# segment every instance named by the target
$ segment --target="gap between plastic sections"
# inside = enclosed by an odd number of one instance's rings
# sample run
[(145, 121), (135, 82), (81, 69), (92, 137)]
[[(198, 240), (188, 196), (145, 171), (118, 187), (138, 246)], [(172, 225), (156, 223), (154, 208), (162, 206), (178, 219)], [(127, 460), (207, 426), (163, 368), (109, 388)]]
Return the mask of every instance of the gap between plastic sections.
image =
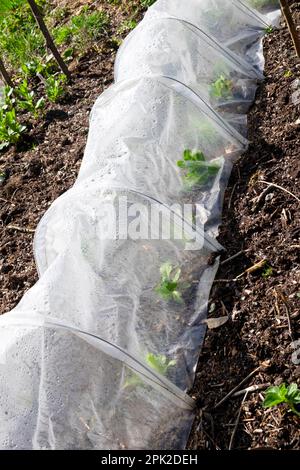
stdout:
[(81, 338), (99, 350), (113, 358), (127, 365), (134, 372), (142, 376), (155, 388), (165, 395), (175, 404), (184, 409), (192, 411), (196, 404), (195, 400), (188, 395), (182, 390), (165, 377), (156, 372), (145, 363), (117, 345), (94, 334), (76, 327), (62, 323), (59, 319), (52, 319), (37, 313), (33, 314), (24, 312), (21, 314), (6, 314), (0, 317), (0, 328), (8, 326), (31, 327), (40, 327), (58, 329), (69, 331)]

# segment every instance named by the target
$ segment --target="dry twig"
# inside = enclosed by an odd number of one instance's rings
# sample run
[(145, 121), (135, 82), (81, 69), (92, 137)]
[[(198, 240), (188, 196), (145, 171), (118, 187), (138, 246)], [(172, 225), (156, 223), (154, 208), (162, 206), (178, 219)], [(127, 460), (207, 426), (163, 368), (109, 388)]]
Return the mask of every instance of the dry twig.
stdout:
[(294, 337), (292, 328), (290, 311), (289, 308), (286, 297), (284, 295), (279, 289), (274, 289), (275, 296), (276, 302), (275, 302), (277, 314), (280, 315), (280, 309), (278, 304), (278, 300), (281, 300), (285, 308), (286, 317), (287, 317), (289, 333), (292, 341), (294, 341)]
[(248, 393), (248, 391), (247, 390), (242, 401), (237, 417), (233, 431), (231, 437), (228, 450), (231, 450), (233, 445), (234, 440), (236, 433), (240, 420), (241, 413), (242, 411), (243, 405), (247, 397)]
[(294, 194), (288, 190), (279, 185), (262, 180), (259, 180), (259, 182), (281, 190), (285, 192), (294, 198), (300, 203), (300, 199)]
[(258, 391), (267, 389), (270, 385), (270, 383), (265, 383), (267, 384), (263, 384), (253, 385), (246, 388), (238, 391), (231, 396), (235, 398), (245, 394), (246, 392), (248, 393), (252, 393)]
[(234, 255), (226, 259), (219, 264), (222, 265), (222, 266), (226, 264), (234, 259), (238, 257), (244, 253), (245, 253), (249, 250), (242, 250), (240, 251)]
[(252, 377), (260, 370), (262, 366), (259, 366), (255, 369), (246, 377), (235, 387), (224, 397), (214, 406), (214, 409), (218, 408), (220, 406), (232, 396), (235, 392), (239, 390), (242, 385)]
[(35, 233), (35, 230), (33, 229), (31, 229), (14, 225), (8, 225), (7, 228), (8, 229), (30, 234)]
[(298, 34), (297, 29), (293, 20), (292, 14), (287, 0), (280, 0), (282, 11), (285, 17), (290, 34), (292, 38), (295, 49), (298, 57), (300, 58), (300, 42)]

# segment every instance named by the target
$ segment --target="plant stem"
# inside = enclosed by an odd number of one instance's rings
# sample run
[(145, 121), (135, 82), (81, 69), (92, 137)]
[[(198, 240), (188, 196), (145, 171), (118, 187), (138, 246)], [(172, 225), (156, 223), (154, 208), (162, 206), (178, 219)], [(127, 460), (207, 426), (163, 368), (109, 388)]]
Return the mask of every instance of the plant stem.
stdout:
[(8, 73), (6, 69), (5, 65), (1, 58), (0, 59), (0, 72), (3, 77), (3, 78), (5, 82), (10, 88), (14, 88), (14, 86), (9, 74)]
[(281, 7), (287, 23), (290, 34), (292, 38), (297, 55), (300, 59), (300, 42), (297, 30), (294, 21), (292, 17), (291, 11), (287, 0), (280, 0)]
[(49, 32), (42, 16), (39, 8), (35, 1), (36, 0), (27, 0), (29, 4), (33, 14), (34, 18), (35, 18), (46, 41), (46, 45), (52, 52), (54, 57), (62, 71), (70, 79), (70, 73), (67, 66), (61, 56)]

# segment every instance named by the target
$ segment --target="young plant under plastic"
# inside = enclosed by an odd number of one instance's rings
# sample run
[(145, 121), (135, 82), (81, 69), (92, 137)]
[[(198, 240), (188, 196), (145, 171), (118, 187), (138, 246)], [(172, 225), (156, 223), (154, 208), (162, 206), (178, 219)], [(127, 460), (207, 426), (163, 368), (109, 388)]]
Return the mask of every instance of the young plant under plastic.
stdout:
[(212, 177), (216, 176), (216, 175), (220, 169), (219, 165), (215, 163), (210, 163), (206, 161), (205, 155), (201, 152), (196, 152), (194, 153), (189, 149), (185, 150), (183, 155), (183, 159), (177, 162), (178, 167), (184, 170), (186, 170), (183, 178), (185, 186), (189, 189), (193, 189), (195, 187), (200, 187), (206, 185)]
[(232, 91), (233, 87), (233, 83), (232, 80), (228, 79), (225, 75), (222, 74), (211, 84), (210, 89), (210, 95), (214, 98), (219, 100), (222, 99), (227, 100), (232, 98), (233, 96)]
[[(147, 353), (146, 358), (145, 356), (145, 361), (149, 367), (150, 367), (160, 375), (166, 376), (170, 368), (176, 366), (176, 360), (170, 360), (164, 355), (158, 354), (156, 355), (152, 353)], [(139, 385), (143, 385), (144, 383), (137, 374), (130, 373), (129, 377), (125, 380), (124, 388), (135, 387)]]
[(169, 301), (174, 301), (177, 303), (182, 303), (183, 301), (181, 290), (182, 288), (180, 280), (181, 272), (180, 268), (173, 267), (170, 263), (167, 262), (162, 265), (160, 269), (161, 279), (160, 284), (156, 287), (156, 291), (162, 299)]

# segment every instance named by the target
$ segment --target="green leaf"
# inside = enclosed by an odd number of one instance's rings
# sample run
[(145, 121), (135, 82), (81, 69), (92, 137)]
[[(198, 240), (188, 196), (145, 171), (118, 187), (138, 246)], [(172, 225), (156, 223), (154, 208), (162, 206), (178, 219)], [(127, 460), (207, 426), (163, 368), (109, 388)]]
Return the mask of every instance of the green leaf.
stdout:
[(295, 393), (296, 392), (298, 391), (298, 387), (296, 383), (293, 383), (289, 385), (287, 389), (287, 393), (286, 396), (288, 397), (292, 397)]
[[(162, 375), (166, 375), (169, 368), (170, 368), (176, 365), (176, 360), (168, 360), (166, 356), (161, 354), (156, 355), (152, 353), (147, 353), (145, 360), (148, 365), (154, 370), (158, 373)], [(123, 389), (140, 386), (144, 384), (142, 380), (139, 375), (132, 372), (129, 372), (128, 376), (125, 381)]]
[(124, 384), (123, 388), (136, 387), (143, 384), (142, 380), (141, 379), (137, 374), (131, 373), (130, 373), (129, 377), (126, 379)]
[(179, 268), (178, 268), (173, 278), (173, 282), (177, 282), (176, 283), (179, 281), (181, 273), (181, 269)]
[(176, 362), (177, 361), (173, 360), (168, 361), (167, 357), (164, 355), (155, 355), (152, 353), (148, 353), (146, 356), (146, 361), (149, 366), (157, 372), (162, 375), (166, 375), (167, 372), (169, 368), (174, 366), (175, 364), (176, 366)]
[(42, 96), (37, 102), (36, 105), (36, 109), (40, 109), (44, 107), (45, 105), (45, 100)]
[(161, 279), (160, 284), (155, 288), (155, 292), (157, 292), (163, 299), (168, 301), (172, 300), (178, 303), (182, 303), (183, 301), (182, 297), (181, 292), (184, 288), (183, 284), (180, 282), (181, 270), (180, 268), (173, 267), (171, 263), (167, 262), (160, 267)]
[(191, 158), (192, 153), (191, 150), (188, 149), (184, 151), (183, 155), (183, 159), (186, 160), (190, 160)]
[(287, 400), (292, 402), (296, 404), (300, 403), (300, 391), (296, 383), (293, 383), (289, 385), (287, 389), (286, 396)]
[(0, 150), (4, 150), (3, 149), (8, 147), (10, 143), (7, 141), (3, 141), (5, 142), (1, 142), (0, 145)]
[(165, 300), (171, 300), (173, 298), (173, 294), (172, 291), (170, 291), (166, 285), (160, 285), (154, 290)]
[(172, 294), (174, 301), (175, 299), (175, 302), (179, 303), (183, 303), (183, 299), (181, 293), (179, 291), (175, 290), (175, 292), (174, 290)]
[(160, 271), (163, 279), (169, 279), (170, 276), (173, 268), (172, 269), (172, 265), (170, 263), (166, 262), (161, 266)]
[(263, 407), (265, 408), (269, 408), (285, 402), (286, 400), (286, 394), (287, 390), (285, 384), (280, 385), (282, 386), (274, 386), (267, 389), (265, 393), (265, 398), (263, 403)]
[(228, 99), (232, 98), (232, 92), (233, 84), (232, 80), (228, 79), (225, 75), (222, 74), (211, 84), (210, 89), (210, 93), (212, 97), (220, 99)]
[(202, 186), (208, 183), (211, 177), (216, 175), (220, 169), (220, 165), (215, 162), (211, 163), (206, 161), (205, 157), (203, 152), (197, 152), (193, 153), (189, 150), (185, 150), (183, 156), (183, 160), (177, 161), (177, 166), (182, 169), (187, 170), (183, 178), (186, 187), (190, 190), (197, 186)]

